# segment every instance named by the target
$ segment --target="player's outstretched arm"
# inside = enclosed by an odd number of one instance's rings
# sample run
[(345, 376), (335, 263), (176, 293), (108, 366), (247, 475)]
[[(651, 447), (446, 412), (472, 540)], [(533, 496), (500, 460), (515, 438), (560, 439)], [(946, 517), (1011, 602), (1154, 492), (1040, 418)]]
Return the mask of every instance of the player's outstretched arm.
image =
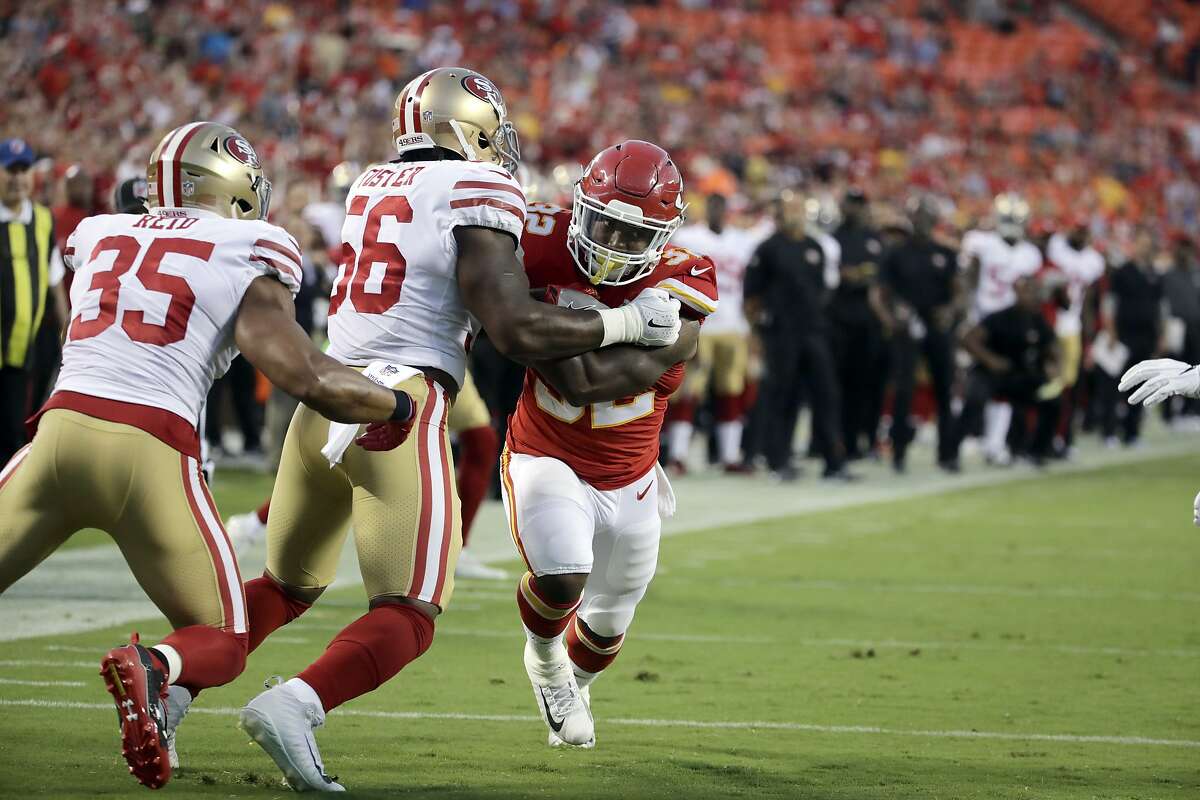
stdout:
[(457, 272), (460, 290), (466, 307), (479, 321), (499, 351), (513, 360), (526, 361), (568, 357), (613, 344), (626, 343), (657, 347), (674, 344), (679, 332), (678, 303), (659, 290), (648, 290), (623, 308), (594, 311), (570, 310), (539, 302), (531, 297), (528, 279), (516, 255), (516, 241), (509, 235), (490, 228), (460, 226), (453, 228), (458, 250)]
[(572, 405), (583, 406), (593, 403), (613, 401), (647, 391), (674, 365), (692, 359), (698, 347), (700, 324), (694, 321), (684, 321), (679, 337), (673, 345), (652, 349), (628, 345), (610, 347), (566, 359), (535, 362), (530, 365)]
[(235, 326), (235, 340), (243, 355), (276, 386), (334, 422), (363, 423), (389, 421), (397, 410), (397, 393), (373, 382), (319, 351), (295, 320), (295, 308), (289, 289), (273, 278), (263, 276), (252, 281), (242, 299)]

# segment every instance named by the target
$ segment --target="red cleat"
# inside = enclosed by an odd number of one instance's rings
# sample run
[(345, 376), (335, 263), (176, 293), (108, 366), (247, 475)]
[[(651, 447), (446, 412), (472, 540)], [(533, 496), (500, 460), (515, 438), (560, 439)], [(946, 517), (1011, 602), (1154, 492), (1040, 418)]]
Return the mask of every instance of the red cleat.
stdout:
[(122, 738), (122, 753), (128, 763), (130, 772), (142, 784), (152, 789), (162, 788), (172, 776), (164, 735), (165, 721), (166, 674), (155, 666), (151, 653), (138, 643), (138, 636), (135, 632), (130, 644), (110, 650), (101, 662), (100, 675), (104, 678), (107, 689), (115, 701)]
[(751, 475), (755, 474), (756, 470), (752, 464), (742, 463), (730, 463), (724, 464), (723, 469), (724, 473), (730, 475)]

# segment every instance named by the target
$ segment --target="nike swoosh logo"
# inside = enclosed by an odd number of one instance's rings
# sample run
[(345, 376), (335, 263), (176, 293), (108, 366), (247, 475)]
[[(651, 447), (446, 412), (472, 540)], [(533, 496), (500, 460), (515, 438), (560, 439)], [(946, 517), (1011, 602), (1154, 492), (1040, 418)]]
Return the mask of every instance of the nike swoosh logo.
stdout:
[(712, 269), (712, 266), (701, 269), (695, 267), (691, 268), (690, 273), (693, 276), (699, 276)]
[(637, 493), (636, 497), (638, 501), (643, 500), (646, 495), (650, 490), (653, 486), (653, 481), (649, 484), (641, 492)]
[(548, 723), (551, 729), (556, 733), (560, 732), (564, 724), (565, 720), (556, 720), (550, 711), (545, 695), (545, 690), (540, 688), (539, 692), (545, 712)]
[(653, 321), (648, 321), (648, 327), (656, 328), (660, 328), (664, 329), (673, 327), (673, 325), (665, 325), (659, 324)]

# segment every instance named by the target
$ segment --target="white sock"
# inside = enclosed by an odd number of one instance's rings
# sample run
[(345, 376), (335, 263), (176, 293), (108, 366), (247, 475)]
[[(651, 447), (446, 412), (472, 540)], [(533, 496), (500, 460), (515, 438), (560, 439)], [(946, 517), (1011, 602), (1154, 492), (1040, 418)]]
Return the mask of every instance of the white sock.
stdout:
[(716, 430), (720, 459), (722, 463), (727, 465), (739, 463), (740, 459), (743, 424), (740, 420), (734, 421), (717, 423)]
[(572, 668), (578, 685), (580, 689), (588, 687), (602, 673), (594, 673), (583, 670), (572, 662)]
[(176, 649), (169, 645), (159, 643), (153, 646), (153, 650), (157, 651), (166, 662), (168, 670), (168, 684), (175, 684), (182, 671), (182, 660), (181, 656)]
[(298, 677), (294, 677), (285, 682), (283, 685), (290, 687), (302, 702), (315, 705), (324, 715), (324, 710), (322, 702), (319, 696), (311, 686)]
[(989, 401), (985, 407), (984, 426), (984, 451), (989, 454), (997, 455), (1006, 451), (1006, 440), (1012, 416), (1012, 408), (1010, 404), (1001, 402)]
[(670, 460), (686, 463), (694, 428), (693, 422), (677, 421), (670, 424), (668, 431), (668, 452)]
[(565, 646), (562, 635), (549, 639), (539, 636), (523, 626), (527, 637), (539, 659), (543, 662), (557, 661), (565, 652)]

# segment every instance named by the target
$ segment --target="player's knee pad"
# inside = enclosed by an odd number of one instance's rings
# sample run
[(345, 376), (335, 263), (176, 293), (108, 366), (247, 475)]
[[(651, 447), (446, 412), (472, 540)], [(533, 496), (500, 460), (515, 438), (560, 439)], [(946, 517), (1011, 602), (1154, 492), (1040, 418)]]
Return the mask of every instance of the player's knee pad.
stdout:
[(595, 523), (588, 496), (579, 480), (567, 465), (555, 459), (513, 454), (504, 469), (506, 503), (509, 513), (509, 524), (515, 540), (532, 573), (537, 575), (591, 572), (593, 559), (592, 545)]
[(645, 586), (639, 591), (619, 595), (605, 594), (585, 597), (577, 613), (578, 618), (584, 621), (588, 628), (600, 636), (611, 637), (623, 635), (631, 625), (638, 603), (645, 593)]
[(645, 594), (656, 570), (659, 539), (659, 525), (652, 525), (640, 530), (626, 531), (616, 538), (606, 547), (604, 542), (598, 547), (599, 555), (587, 584), (578, 614), (596, 634), (608, 637), (624, 634), (631, 623), (637, 605)]

